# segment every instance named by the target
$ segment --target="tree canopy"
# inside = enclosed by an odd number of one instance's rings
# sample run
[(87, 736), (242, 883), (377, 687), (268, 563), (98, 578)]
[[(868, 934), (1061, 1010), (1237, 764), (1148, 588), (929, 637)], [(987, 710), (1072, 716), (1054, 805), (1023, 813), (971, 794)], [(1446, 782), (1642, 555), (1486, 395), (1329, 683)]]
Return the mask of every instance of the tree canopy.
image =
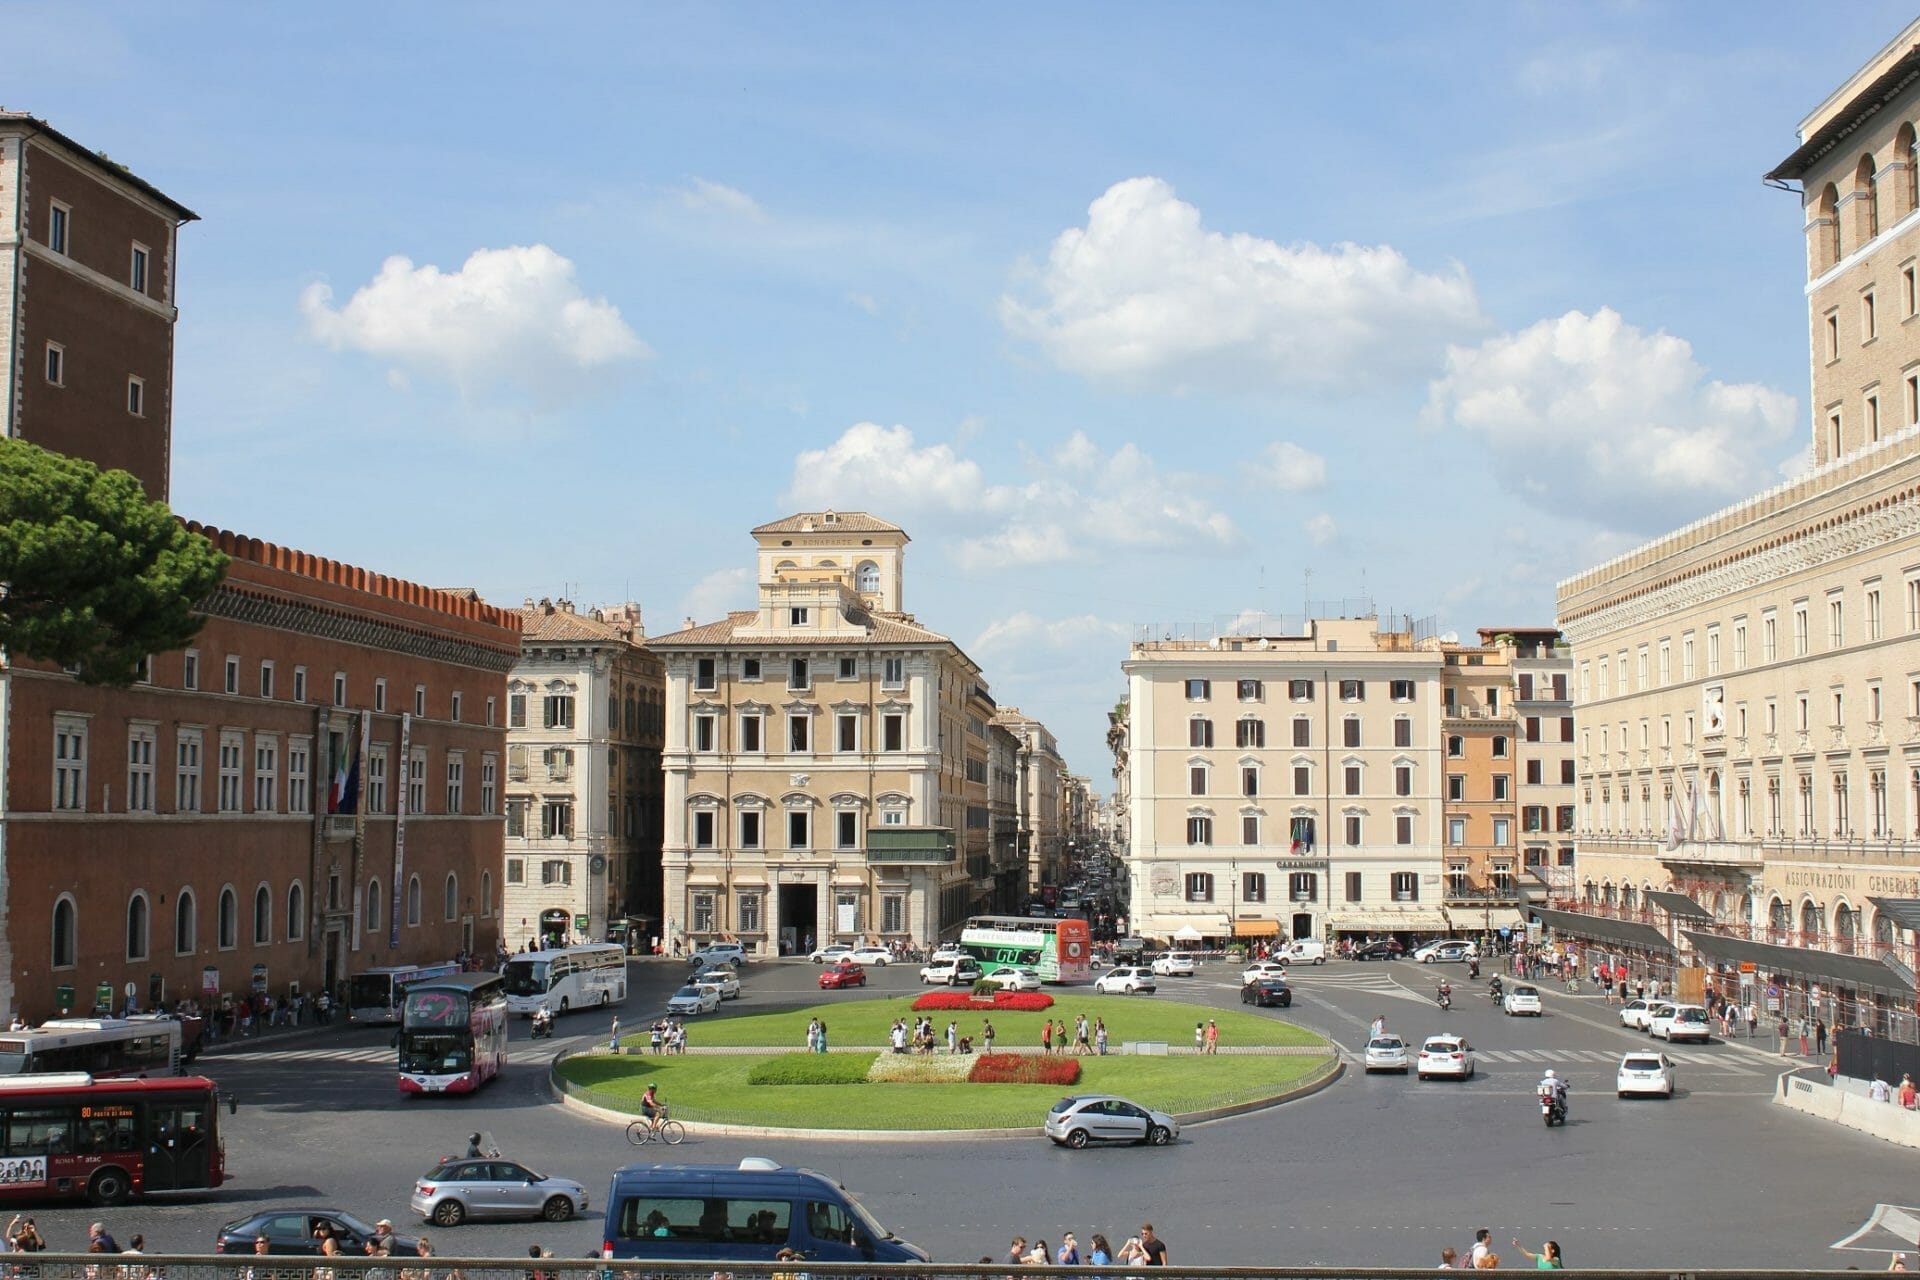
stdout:
[(15, 439), (0, 440), (0, 644), (12, 655), (53, 662), (76, 670), (83, 683), (123, 686), (134, 682), (146, 656), (183, 647), (203, 625), (194, 608), (222, 581), (228, 560), (208, 539), (183, 527), (165, 503), (148, 499), (139, 481), (125, 470), (110, 470)]

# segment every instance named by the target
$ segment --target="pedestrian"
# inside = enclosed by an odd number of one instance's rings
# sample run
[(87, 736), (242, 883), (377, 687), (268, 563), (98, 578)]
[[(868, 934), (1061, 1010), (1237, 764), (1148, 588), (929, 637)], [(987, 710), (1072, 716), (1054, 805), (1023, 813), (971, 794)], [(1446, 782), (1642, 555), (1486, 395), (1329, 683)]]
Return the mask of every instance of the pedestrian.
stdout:
[(1029, 1253), (1021, 1258), (1020, 1262), (1027, 1265), (1049, 1265), (1053, 1258), (1046, 1241), (1042, 1239), (1037, 1239)]
[(891, 1051), (895, 1054), (906, 1054), (907, 1033), (904, 1020), (896, 1019), (890, 1030), (890, 1043)]
[(1204, 1053), (1205, 1035), (1204, 1023), (1197, 1020), (1194, 1035), (1194, 1046), (1196, 1053)]
[(1483, 1227), (1476, 1230), (1473, 1245), (1470, 1251), (1468, 1262), (1469, 1268), (1478, 1269), (1483, 1265), (1483, 1259), (1491, 1255), (1490, 1232), (1488, 1228)]
[(1558, 1243), (1552, 1240), (1547, 1240), (1538, 1254), (1531, 1252), (1521, 1245), (1519, 1240), (1516, 1236), (1511, 1243), (1533, 1264), (1535, 1269), (1564, 1269), (1564, 1264)]
[(1744, 1013), (1748, 1038), (1751, 1039), (1755, 1037), (1757, 1030), (1758, 1013), (1756, 1003), (1750, 999), (1745, 1006)]
[(1108, 1051), (1108, 1032), (1103, 1018), (1097, 1018), (1095, 1026), (1095, 1034), (1096, 1052), (1098, 1056), (1106, 1056)]
[(137, 1233), (130, 1238), (129, 1247), (123, 1252), (131, 1254), (139, 1254), (144, 1253), (145, 1240), (143, 1234)]
[(1081, 1261), (1080, 1255), (1073, 1232), (1067, 1231), (1063, 1235), (1061, 1244), (1057, 1252), (1055, 1260), (1059, 1266), (1078, 1266)]
[(957, 1021), (950, 1019), (945, 1032), (945, 1037), (948, 1053), (952, 1055), (958, 1053), (958, 1042)]
[[(90, 1224), (89, 1231), (88, 1251), (115, 1253), (121, 1252), (120, 1246), (107, 1231), (103, 1223), (97, 1221)], [(97, 1250), (93, 1249), (96, 1244), (102, 1246)]]
[(1205, 1052), (1209, 1055), (1217, 1055), (1219, 1034), (1216, 1019), (1208, 1019), (1205, 1043)]
[(1111, 1248), (1105, 1236), (1098, 1231), (1090, 1235), (1090, 1247), (1087, 1259), (1088, 1266), (1112, 1266), (1113, 1260)]
[(1139, 1266), (1146, 1265), (1146, 1255), (1138, 1236), (1129, 1238), (1124, 1242), (1114, 1260), (1116, 1264), (1124, 1266)]
[(1016, 1265), (1023, 1263), (1027, 1252), (1027, 1243), (1024, 1237), (1016, 1235), (1012, 1239), (1006, 1259), (1008, 1263)]
[(1808, 1054), (1808, 1045), (1810, 1034), (1810, 1027), (1806, 1018), (1803, 1014), (1797, 1021), (1796, 1025), (1799, 1053), (1802, 1057)]
[(1826, 1056), (1828, 1036), (1828, 1028), (1822, 1016), (1814, 1023), (1814, 1031), (1817, 1051), (1820, 1056)]
[(1890, 1102), (1892, 1098), (1890, 1087), (1884, 1079), (1876, 1077), (1869, 1086), (1869, 1095), (1871, 1100), (1878, 1102)]
[(1776, 1029), (1779, 1042), (1779, 1055), (1786, 1056), (1789, 1052), (1789, 1040), (1791, 1028), (1787, 1019), (1784, 1014), (1779, 1017)]
[(1168, 1248), (1164, 1240), (1155, 1234), (1151, 1223), (1144, 1223), (1140, 1230), (1139, 1241), (1140, 1249), (1144, 1257), (1143, 1266), (1169, 1266)]
[(1902, 1080), (1898, 1093), (1898, 1100), (1901, 1107), (1908, 1110), (1916, 1109), (1917, 1090), (1911, 1074), (1903, 1074)]
[(1896, 1254), (1891, 1258), (1887, 1269), (1891, 1272), (1905, 1272), (1909, 1270), (1909, 1262), (1908, 1255), (1904, 1252)]
[(989, 1054), (993, 1052), (995, 1030), (990, 1020), (983, 1018), (981, 1037), (983, 1044), (983, 1052)]
[(649, 1027), (649, 1047), (652, 1054), (658, 1056), (663, 1052), (665, 1029), (663, 1022), (657, 1020)]
[(1054, 1031), (1052, 1019), (1048, 1018), (1044, 1023), (1041, 1038), (1041, 1046), (1044, 1054), (1050, 1055), (1053, 1050), (1053, 1037)]
[(620, 1029), (619, 1020), (616, 1015), (611, 1021), (610, 1036), (610, 1053), (615, 1056), (620, 1055)]
[(1457, 1269), (1457, 1250), (1451, 1246), (1446, 1246), (1442, 1249), (1440, 1265), (1438, 1269)]
[(828, 1025), (822, 1019), (819, 1026), (818, 1045), (818, 1053), (825, 1054), (828, 1050)]

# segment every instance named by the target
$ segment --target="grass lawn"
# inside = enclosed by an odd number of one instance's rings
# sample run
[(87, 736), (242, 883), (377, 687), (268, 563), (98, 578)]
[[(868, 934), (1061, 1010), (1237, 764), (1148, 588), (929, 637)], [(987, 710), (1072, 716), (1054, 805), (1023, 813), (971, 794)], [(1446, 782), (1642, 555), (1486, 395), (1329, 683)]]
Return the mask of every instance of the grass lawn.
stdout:
[[(803, 1050), (808, 1019), (819, 1015), (828, 1025), (830, 1046), (846, 1050), (884, 1045), (893, 1019), (912, 1016), (910, 998), (829, 1002), (802, 1010), (700, 1020), (688, 1025), (691, 1046), (765, 1046), (768, 1054), (660, 1057), (577, 1056), (559, 1068), (586, 1101), (617, 1110), (637, 1111), (640, 1094), (652, 1080), (676, 1117), (686, 1121), (791, 1127), (924, 1130), (1039, 1126), (1050, 1106), (1067, 1090), (1056, 1085), (910, 1084), (749, 1085), (748, 1076), (759, 1063)], [(1145, 997), (1098, 996), (1089, 991), (1074, 993), (1043, 1013), (993, 1013), (998, 1048), (1038, 1045), (1040, 1025), (1050, 1016), (1070, 1021), (1077, 1012), (1106, 1019), (1114, 1054), (1082, 1057), (1079, 1092), (1113, 1092), (1176, 1115), (1254, 1100), (1283, 1091), (1325, 1066), (1325, 1055), (1120, 1056), (1119, 1045), (1132, 1039), (1191, 1046), (1194, 1022), (1212, 1017), (1220, 1024), (1222, 1045), (1325, 1046), (1322, 1038), (1277, 1018)], [(965, 1032), (978, 1035), (980, 1013), (933, 1011), (937, 1030), (953, 1017)]]
[[(748, 1073), (767, 1058), (760, 1055), (690, 1056), (674, 1057), (575, 1056), (563, 1062), (559, 1071), (579, 1088), (583, 1100), (612, 1109), (635, 1111), (647, 1081), (656, 1082), (674, 1117), (697, 1125), (701, 1122), (813, 1128), (935, 1130), (939, 1129), (1038, 1127), (1052, 1103), (1069, 1090), (1060, 1087), (1000, 1084), (924, 1084), (748, 1085)], [(1176, 1114), (1253, 1100), (1280, 1092), (1321, 1068), (1328, 1059), (1312, 1055), (1230, 1057), (1083, 1057), (1081, 1082), (1072, 1091), (1119, 1093), (1141, 1104)]]
[[(1071, 1024), (1076, 1014), (1105, 1019), (1113, 1052), (1125, 1041), (1161, 1041), (1177, 1046), (1192, 1046), (1195, 1023), (1211, 1017), (1218, 1021), (1222, 1046), (1308, 1046), (1324, 1044), (1321, 1038), (1295, 1025), (1270, 1016), (1182, 1003), (1159, 996), (1099, 995), (1087, 988), (1068, 992), (1052, 991), (1056, 1002), (1050, 1010), (1032, 1013), (1003, 1011), (988, 1013), (997, 1032), (996, 1047), (1038, 1047), (1042, 1024), (1049, 1018)], [(808, 1021), (817, 1015), (828, 1024), (829, 1048), (880, 1047), (888, 1044), (888, 1030), (897, 1017), (913, 1022), (912, 997), (882, 1000), (851, 998), (792, 1011), (696, 1019), (687, 1022), (690, 1046), (764, 1046), (780, 1051), (804, 1050)], [(934, 1010), (929, 1012), (940, 1035), (949, 1019), (958, 1021), (960, 1034), (974, 1036), (977, 1052), (982, 1013)]]

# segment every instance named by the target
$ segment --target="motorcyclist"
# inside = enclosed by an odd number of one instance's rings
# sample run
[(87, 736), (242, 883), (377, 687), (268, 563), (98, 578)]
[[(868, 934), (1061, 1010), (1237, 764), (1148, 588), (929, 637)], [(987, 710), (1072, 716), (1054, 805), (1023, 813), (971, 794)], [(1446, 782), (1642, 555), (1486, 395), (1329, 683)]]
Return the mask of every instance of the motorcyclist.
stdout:
[(478, 1158), (485, 1154), (482, 1148), (481, 1141), (482, 1134), (475, 1132), (469, 1135), (468, 1146), (465, 1154), (466, 1158)]
[(1564, 1114), (1568, 1099), (1568, 1086), (1565, 1080), (1558, 1077), (1553, 1069), (1549, 1068), (1545, 1072), (1536, 1092), (1543, 1097), (1551, 1096)]
[(1479, 975), (1479, 964), (1477, 955), (1469, 954), (1467, 961), (1468, 976), (1472, 979), (1478, 979)]
[(533, 1032), (538, 1035), (546, 1035), (551, 1033), (553, 1021), (553, 1014), (549, 1005), (544, 1001), (534, 1015), (533, 1024)]
[(1498, 1001), (1504, 999), (1504, 984), (1500, 975), (1495, 974), (1490, 982), (1489, 991), (1492, 999)]
[(1438, 988), (1439, 1001), (1442, 1007), (1450, 1007), (1452, 992), (1451, 984), (1447, 980), (1442, 979)]

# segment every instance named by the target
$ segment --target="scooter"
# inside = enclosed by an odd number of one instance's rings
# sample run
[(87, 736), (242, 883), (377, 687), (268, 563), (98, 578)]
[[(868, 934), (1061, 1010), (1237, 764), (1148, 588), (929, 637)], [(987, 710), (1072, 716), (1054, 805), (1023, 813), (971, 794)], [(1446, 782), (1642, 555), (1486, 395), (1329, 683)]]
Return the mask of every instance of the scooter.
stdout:
[(1437, 1001), (1440, 1007), (1444, 1011), (1450, 1011), (1451, 1005), (1451, 992), (1443, 987), (1437, 993)]
[(1565, 1125), (1567, 1114), (1567, 1104), (1561, 1095), (1555, 1090), (1543, 1087), (1538, 1094), (1544, 1123), (1550, 1127), (1556, 1124)]
[(554, 1031), (554, 1021), (551, 1014), (542, 1015), (536, 1014), (532, 1020), (530, 1039), (552, 1038)]
[(1488, 996), (1491, 1002), (1497, 1006), (1503, 1005), (1505, 993), (1503, 987), (1495, 986), (1488, 989)]

